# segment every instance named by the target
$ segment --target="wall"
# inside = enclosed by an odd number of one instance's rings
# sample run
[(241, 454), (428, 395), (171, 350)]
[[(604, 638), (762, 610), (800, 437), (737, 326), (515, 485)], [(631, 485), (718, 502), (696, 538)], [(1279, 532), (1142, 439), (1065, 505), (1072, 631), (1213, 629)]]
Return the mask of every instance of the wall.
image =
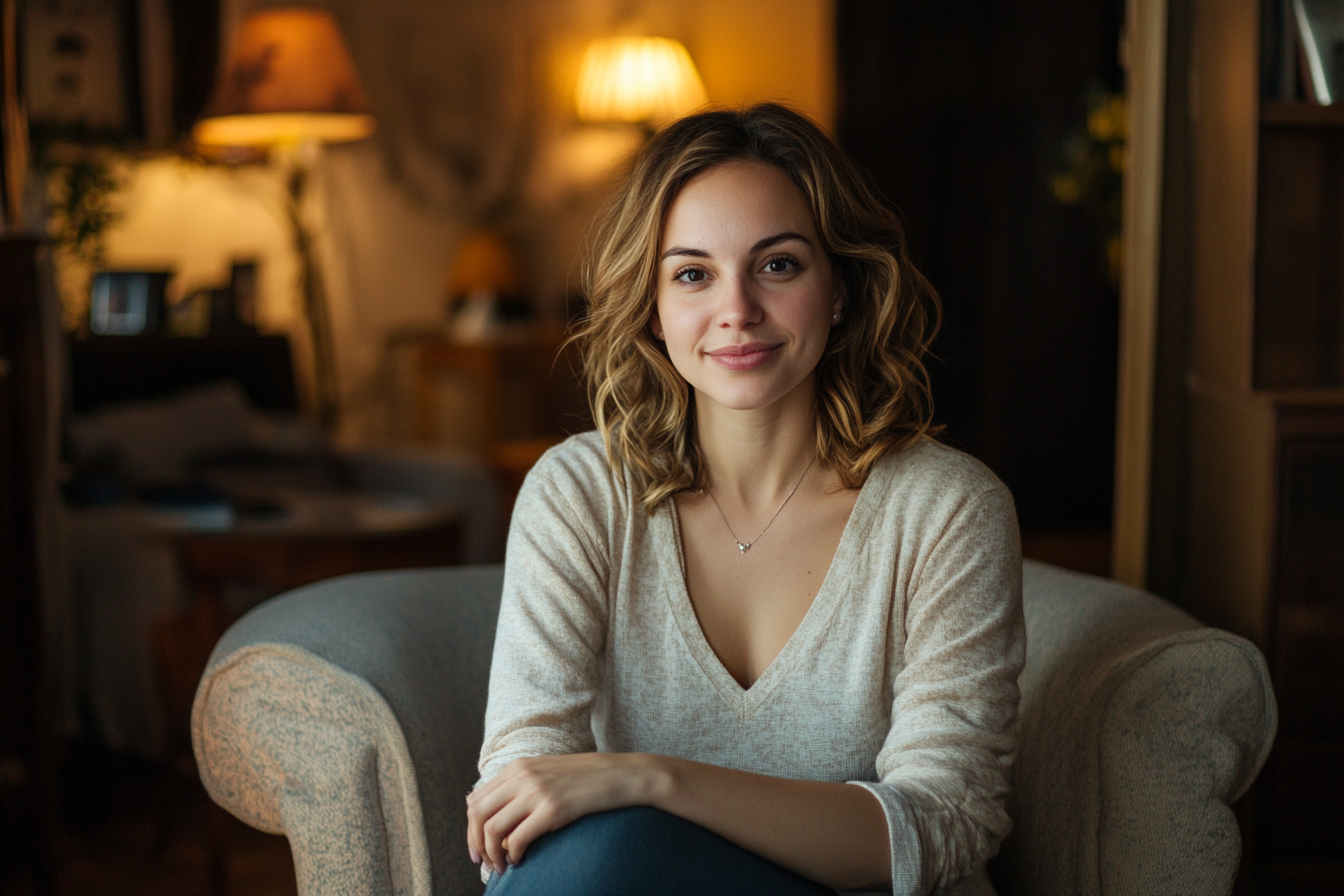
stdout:
[(834, 31), (834, 3), (811, 0), (701, 0), (691, 5), (696, 24), (686, 39), (698, 63), (711, 99), (728, 104), (777, 99), (792, 103), (832, 130), (835, 124), (836, 90)]
[(107, 266), (144, 269), (173, 268), (177, 274), (169, 284), (169, 302), (175, 302), (192, 291), (226, 284), (231, 260), (254, 258), (261, 262), (262, 290), (268, 300), (259, 310), (263, 328), (282, 331), (297, 324), (299, 311), (289, 286), (297, 273), (289, 246), (289, 229), (284, 216), (284, 184), (273, 170), (259, 166), (232, 168), (204, 164), (164, 155), (124, 166), (125, 187), (117, 197), (125, 218), (107, 234)]
[[(830, 128), (834, 119), (833, 0), (682, 0), (465, 0), (454, 4), (409, 0), (373, 4), (335, 0), (328, 4), (341, 21), (379, 119), (380, 133), (367, 142), (326, 148), (308, 208), (331, 299), (340, 381), (348, 416), (342, 434), (349, 441), (383, 440), (409, 432), (389, 391), (386, 344), (399, 333), (438, 328), (443, 320), (442, 284), (458, 241), (486, 218), (506, 230), (521, 247), (539, 312), (559, 316), (577, 280), (577, 248), (610, 174), (639, 143), (635, 131), (579, 125), (567, 105), (580, 53), (588, 39), (621, 30), (665, 34), (684, 40), (700, 67), (712, 103), (730, 105), (763, 99), (792, 101)], [(276, 172), (259, 166), (231, 169), (160, 158), (135, 163), (120, 199), (125, 219), (108, 237), (107, 266), (173, 266), (178, 272), (174, 295), (224, 280), (231, 258), (250, 255), (263, 261), (260, 315), (265, 328), (291, 333), (302, 367), (307, 356), (294, 286), (296, 269), (283, 216), (283, 185)], [(223, 2), (223, 40), (255, 2)], [(66, 271), (66, 293), (83, 289), (80, 271)]]
[(837, 129), (843, 146), (902, 214), (914, 260), (942, 297), (943, 324), (930, 361), (937, 421), (948, 426), (941, 438), (984, 461), (1013, 490), (1020, 523), (1027, 533), (1109, 529), (1114, 445), (1117, 297), (1108, 284), (1096, 223), (1084, 208), (1059, 204), (1047, 188), (1050, 173), (1073, 129), (1085, 120), (1088, 82), (1121, 85), (1116, 47), (1124, 10), (1121, 0), (1026, 0), (1011, 5), (984, 0), (847, 1), (838, 5), (838, 66), (846, 89)]

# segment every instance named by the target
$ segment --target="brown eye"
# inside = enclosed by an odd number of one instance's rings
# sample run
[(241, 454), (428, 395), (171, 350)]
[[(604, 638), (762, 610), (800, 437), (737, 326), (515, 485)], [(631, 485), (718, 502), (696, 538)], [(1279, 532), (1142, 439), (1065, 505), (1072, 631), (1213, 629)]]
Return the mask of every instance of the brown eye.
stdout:
[(765, 266), (765, 271), (774, 274), (781, 274), (788, 273), (796, 267), (796, 263), (793, 259), (782, 256), (769, 259)]

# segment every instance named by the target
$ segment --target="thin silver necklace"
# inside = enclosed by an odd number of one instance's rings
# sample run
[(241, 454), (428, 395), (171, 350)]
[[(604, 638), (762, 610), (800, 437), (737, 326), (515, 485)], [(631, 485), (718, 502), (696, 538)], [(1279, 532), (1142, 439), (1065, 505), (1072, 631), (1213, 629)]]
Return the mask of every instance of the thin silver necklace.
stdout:
[(745, 555), (746, 551), (766, 533), (785, 506), (793, 496), (818, 456), (815, 453), (793, 488), (770, 519), (765, 528), (751, 541), (744, 543), (736, 536), (721, 506), (707, 486), (704, 490), (714, 503), (737, 546), (741, 555)]

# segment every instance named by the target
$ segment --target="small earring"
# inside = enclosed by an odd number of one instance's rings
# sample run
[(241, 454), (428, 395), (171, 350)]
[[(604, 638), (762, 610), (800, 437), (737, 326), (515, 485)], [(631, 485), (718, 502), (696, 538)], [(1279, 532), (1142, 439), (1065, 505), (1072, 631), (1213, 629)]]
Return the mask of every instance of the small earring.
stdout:
[(841, 316), (839, 312), (834, 312), (832, 316), (832, 322), (835, 323), (839, 322)]

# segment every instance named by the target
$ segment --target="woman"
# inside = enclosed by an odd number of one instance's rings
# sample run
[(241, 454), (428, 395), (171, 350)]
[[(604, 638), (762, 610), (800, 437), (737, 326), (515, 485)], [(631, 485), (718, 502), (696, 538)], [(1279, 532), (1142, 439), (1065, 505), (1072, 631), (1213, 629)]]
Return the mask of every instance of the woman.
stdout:
[(468, 797), (469, 851), (490, 873), (490, 893), (712, 892), (827, 893), (833, 888), (920, 893), (962, 881), (968, 892), (989, 889), (980, 869), (1011, 825), (1004, 810), (1024, 649), (1019, 545), (1011, 497), (986, 467), (930, 438), (928, 389), (921, 359), (931, 338), (937, 298), (909, 261), (899, 223), (834, 144), (804, 116), (769, 104), (684, 118), (653, 137), (600, 224), (584, 279), (591, 310), (580, 335), (597, 431), (572, 438), (543, 457), (522, 488), (513, 514), (478, 785)]

